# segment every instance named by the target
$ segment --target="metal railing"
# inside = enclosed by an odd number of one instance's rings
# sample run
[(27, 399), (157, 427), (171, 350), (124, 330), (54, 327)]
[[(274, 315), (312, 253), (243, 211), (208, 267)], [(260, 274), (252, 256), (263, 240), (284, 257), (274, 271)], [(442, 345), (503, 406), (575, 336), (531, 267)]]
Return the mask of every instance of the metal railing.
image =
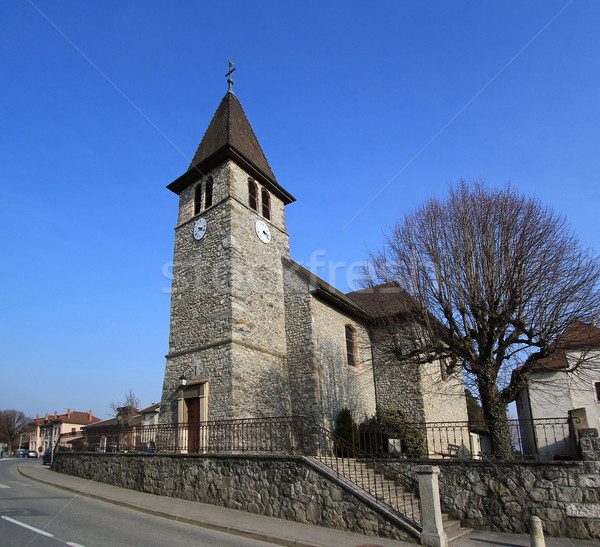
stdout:
[[(457, 421), (453, 422), (405, 422), (397, 434), (389, 434), (384, 427), (371, 424), (354, 428), (350, 442), (381, 458), (440, 459), (453, 458), (467, 460), (493, 459), (496, 457), (493, 450), (489, 425), (484, 421)], [(512, 459), (530, 461), (571, 460), (580, 458), (576, 429), (579, 421), (577, 418), (514, 419), (508, 420), (512, 449)]]
[(127, 426), (104, 428), (97, 426), (83, 429), (83, 434), (66, 434), (61, 436), (59, 450), (106, 453), (209, 454), (264, 454), (301, 455), (313, 458), (325, 466), (340, 479), (360, 488), (377, 501), (384, 503), (404, 516), (418, 530), (421, 521), (417, 481), (379, 460), (378, 456), (339, 437), (317, 424), (303, 417), (275, 417), (183, 423)]

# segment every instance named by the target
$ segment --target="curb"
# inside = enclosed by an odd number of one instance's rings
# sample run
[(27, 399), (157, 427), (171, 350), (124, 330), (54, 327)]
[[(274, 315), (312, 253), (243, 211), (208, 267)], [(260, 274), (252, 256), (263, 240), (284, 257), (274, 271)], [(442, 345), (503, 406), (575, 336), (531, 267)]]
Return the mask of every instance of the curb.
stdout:
[(283, 546), (306, 547), (330, 547), (326, 544), (314, 543), (305, 543), (301, 541), (285, 538), (256, 531), (217, 524), (213, 522), (183, 517), (170, 513), (153, 509), (128, 502), (61, 485), (30, 475), (23, 471), (20, 465), (17, 467), (18, 473), (22, 476), (40, 483), (73, 493), (131, 509), (151, 515), (167, 519), (234, 535), (272, 543)]

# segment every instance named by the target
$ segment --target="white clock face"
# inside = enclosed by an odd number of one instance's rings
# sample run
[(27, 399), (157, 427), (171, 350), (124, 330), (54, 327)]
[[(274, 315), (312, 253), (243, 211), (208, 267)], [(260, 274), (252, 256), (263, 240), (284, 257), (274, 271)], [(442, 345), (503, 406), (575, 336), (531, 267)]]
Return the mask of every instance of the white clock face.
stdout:
[(271, 234), (268, 226), (263, 220), (258, 220), (255, 225), (257, 237), (264, 243), (268, 244), (271, 240)]
[(199, 240), (203, 238), (206, 232), (207, 227), (207, 223), (205, 218), (200, 218), (195, 222), (194, 227), (193, 233), (195, 240)]

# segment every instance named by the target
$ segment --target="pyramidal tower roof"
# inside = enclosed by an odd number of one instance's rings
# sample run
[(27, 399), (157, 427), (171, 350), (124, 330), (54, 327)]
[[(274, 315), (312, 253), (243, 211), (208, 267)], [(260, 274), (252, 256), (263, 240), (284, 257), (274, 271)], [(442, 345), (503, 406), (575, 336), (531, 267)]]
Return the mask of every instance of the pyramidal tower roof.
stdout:
[(244, 156), (263, 172), (267, 176), (275, 181), (275, 177), (260, 145), (246, 116), (239, 101), (233, 92), (228, 92), (222, 100), (213, 117), (191, 163), (190, 168), (203, 162), (214, 153), (219, 151), (222, 147), (231, 146)]
[(279, 185), (239, 101), (233, 92), (229, 90), (219, 105), (201, 141), (187, 172), (170, 184), (168, 188), (178, 194), (196, 179), (199, 172), (203, 174), (212, 168), (229, 158), (233, 160), (277, 194), (283, 199), (284, 203), (289, 203), (296, 200), (291, 195)]

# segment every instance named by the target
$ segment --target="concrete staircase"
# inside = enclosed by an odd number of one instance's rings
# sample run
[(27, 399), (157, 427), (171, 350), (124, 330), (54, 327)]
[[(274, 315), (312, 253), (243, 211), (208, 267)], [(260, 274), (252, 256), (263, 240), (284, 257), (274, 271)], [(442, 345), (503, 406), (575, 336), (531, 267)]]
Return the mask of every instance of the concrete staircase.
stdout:
[[(319, 457), (318, 460), (351, 484), (363, 490), (393, 510), (416, 523), (420, 523), (419, 501), (417, 495), (400, 485), (395, 481), (385, 477), (383, 473), (376, 470), (365, 462), (351, 458)], [(447, 514), (443, 513), (442, 517), (444, 529), (450, 542), (469, 534), (472, 530), (468, 528), (462, 528), (459, 520), (451, 520)]]

